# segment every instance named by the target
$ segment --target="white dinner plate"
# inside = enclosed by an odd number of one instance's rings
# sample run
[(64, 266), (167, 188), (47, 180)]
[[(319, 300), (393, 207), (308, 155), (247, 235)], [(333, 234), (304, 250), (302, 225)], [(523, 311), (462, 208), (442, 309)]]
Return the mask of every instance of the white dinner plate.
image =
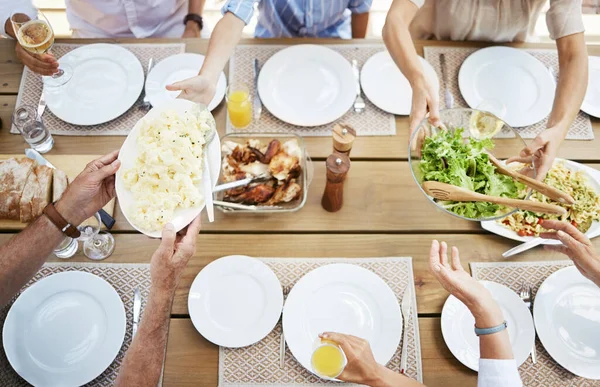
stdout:
[[(159, 238), (162, 234), (162, 230), (152, 231), (145, 230), (136, 225), (131, 219), (130, 214), (131, 209), (135, 201), (132, 192), (125, 187), (123, 180), (124, 173), (135, 166), (136, 159), (138, 155), (137, 140), (141, 127), (141, 122), (145, 119), (152, 119), (158, 117), (163, 111), (174, 110), (180, 113), (193, 109), (196, 105), (195, 103), (181, 99), (174, 99), (161, 105), (161, 107), (152, 109), (139, 121), (138, 121), (125, 140), (122, 146), (118, 157), (121, 162), (121, 166), (117, 172), (116, 177), (115, 185), (118, 202), (125, 217), (130, 224), (138, 231), (148, 236), (155, 238)], [(221, 153), (219, 136), (217, 132), (214, 138), (208, 147), (208, 156), (210, 167), (210, 174), (213, 187), (216, 186), (220, 174), (221, 158)], [(204, 200), (200, 205), (185, 209), (179, 208), (174, 211), (174, 217), (171, 221), (174, 227), (176, 232), (182, 229), (192, 222), (197, 215), (200, 214), (205, 205)], [(198, 186), (203, 190), (202, 182)]]
[(80, 386), (93, 380), (108, 368), (117, 355), (123, 343), (126, 326), (126, 317), (123, 303), (114, 288), (104, 280), (90, 273), (72, 271), (55, 274), (38, 281), (23, 292), (9, 310), (3, 329), (3, 342), (6, 355), (11, 365), (18, 374), (29, 383), (38, 387), (49, 386)]
[[(600, 194), (600, 171), (582, 164), (572, 161), (560, 158), (556, 158), (554, 163), (558, 162), (563, 163), (567, 168), (573, 172), (582, 171), (587, 175), (588, 181), (599, 196)], [(514, 231), (495, 221), (483, 221), (481, 224), (482, 228), (490, 232), (504, 237), (510, 239), (522, 242), (527, 242), (535, 238), (531, 236), (520, 236)], [(600, 236), (600, 221), (594, 220), (591, 226), (585, 234), (590, 239)], [(555, 240), (544, 240), (541, 244), (554, 245), (558, 245), (562, 242)]]
[(287, 297), (283, 314), (283, 328), (286, 342), (295, 358), (308, 370), (312, 372), (311, 359), (313, 344), (320, 333), (330, 331), (353, 335), (367, 340), (372, 348), (375, 359), (379, 364), (386, 365), (395, 353), (402, 334), (402, 317), (397, 298), (385, 281), (371, 271), (355, 265), (347, 264), (330, 264), (313, 270), (300, 279), (292, 289)]
[(587, 91), (581, 107), (581, 110), (590, 115), (595, 117), (600, 118), (600, 57), (590, 56), (588, 58), (589, 63)]
[(137, 100), (143, 87), (144, 79), (144, 72), (141, 64), (135, 55), (128, 50), (117, 45), (100, 43), (82, 46), (69, 52), (60, 58), (60, 64), (69, 64), (73, 69), (73, 76), (67, 83), (58, 87), (44, 87), (44, 93), (47, 106), (57, 117), (66, 122), (77, 125), (95, 125), (107, 122), (118, 117), (127, 111)]
[(541, 285), (535, 298), (534, 307), (534, 317), (537, 333), (544, 347), (553, 359), (563, 367), (574, 374), (589, 379), (600, 380), (600, 336), (597, 331), (600, 324), (600, 288), (580, 274), (576, 267), (572, 266), (557, 271), (548, 277)]
[[(463, 364), (474, 371), (478, 371), (480, 355), (479, 348), (479, 340), (474, 331), (475, 320), (468, 308), (454, 296), (450, 295), (443, 306), (441, 320), (441, 327), (444, 340), (453, 355)], [(528, 358), (534, 343), (535, 333), (531, 313), (517, 294), (507, 287), (498, 283), (487, 281), (480, 281), (491, 293), (493, 298), (498, 304), (507, 322), (507, 327), (516, 362), (519, 366)]]
[[(186, 53), (176, 55), (171, 56), (161, 61), (154, 66), (148, 75), (145, 85), (146, 94), (153, 107), (159, 107), (164, 103), (176, 98), (182, 92), (178, 91), (168, 91), (165, 87), (173, 83), (178, 82), (196, 76), (204, 63), (205, 56), (200, 54)], [(216, 87), (216, 91), (214, 97), (207, 107), (211, 111), (217, 107), (224, 98), (227, 86), (225, 74), (221, 71)]]
[[(412, 100), (412, 89), (408, 81), (394, 62), (388, 51), (382, 51), (371, 56), (366, 62), (362, 68), (361, 73), (361, 86), (367, 98), (374, 104), (381, 109), (387, 112), (398, 115), (410, 115)], [(432, 66), (423, 58), (419, 57), (423, 67), (425, 76), (429, 82), (433, 85), (437, 93), (439, 89), (439, 81), (436, 73)]]
[(237, 348), (251, 345), (261, 340), (272, 331), (280, 318), (283, 304), (283, 294), (280, 282), (274, 272), (261, 260), (239, 255), (234, 255), (221, 258), (210, 263), (198, 274), (192, 284), (188, 299), (188, 307), (191, 320), (201, 335), (211, 342), (222, 347)]
[(478, 50), (469, 56), (463, 63), (460, 69), (458, 82), (462, 96), (471, 108), (476, 108), (484, 101), (499, 101), (506, 107), (506, 113), (503, 119), (510, 125), (514, 127), (521, 127), (535, 124), (548, 116), (551, 111), (555, 93), (555, 81), (547, 68), (538, 60), (531, 55), (521, 50), (513, 48), (496, 46)]
[(284, 49), (276, 53), (263, 65), (259, 75), (258, 90), (262, 102), (272, 115), (283, 121), (294, 125), (308, 127), (328, 124), (342, 117), (352, 107), (356, 94), (356, 83), (350, 62), (338, 53), (326, 47), (315, 45), (296, 45)]

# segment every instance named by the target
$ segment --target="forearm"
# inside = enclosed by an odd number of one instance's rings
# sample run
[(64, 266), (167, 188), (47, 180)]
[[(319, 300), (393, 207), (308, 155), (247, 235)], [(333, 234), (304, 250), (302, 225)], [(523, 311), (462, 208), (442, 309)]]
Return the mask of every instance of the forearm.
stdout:
[(207, 55), (199, 74), (204, 76), (216, 83), (220, 74), (240, 39), (245, 23), (233, 14), (228, 11), (217, 24), (212, 34), (209, 44)]
[(564, 130), (565, 137), (572, 122), (575, 118), (579, 111), (586, 92), (588, 77), (588, 65), (587, 52), (583, 32), (558, 39), (557, 43), (559, 59), (559, 74), (557, 87), (553, 107), (547, 125), (549, 127), (559, 127)]
[(375, 376), (371, 380), (367, 381), (367, 385), (374, 387), (397, 387), (395, 386), (412, 387), (423, 386), (423, 384), (411, 378), (405, 376), (401, 374), (395, 372), (385, 367), (380, 365)]
[(351, 18), (352, 38), (357, 39), (362, 39), (366, 37), (366, 35), (370, 12), (366, 12), (364, 13), (353, 13)]
[(127, 352), (118, 375), (116, 386), (156, 386), (159, 381), (163, 364), (172, 304), (175, 288), (166, 291), (160, 290), (153, 286), (138, 330)]
[[(513, 359), (514, 357), (507, 329), (494, 334), (479, 336), (480, 348), (480, 358), (485, 359)], [(492, 301), (488, 301), (479, 308), (472, 308), (476, 327), (481, 328), (489, 328), (497, 326), (503, 323), (505, 319), (500, 309), (496, 304), (492, 305)]]
[(202, 15), (205, 4), (205, 0), (188, 0), (188, 13), (192, 13), (200, 15)]
[(424, 81), (423, 69), (417, 54), (408, 28), (418, 8), (408, 0), (395, 0), (387, 15), (385, 24), (383, 28), (383, 39), (388, 50), (394, 61), (400, 70), (413, 86)]

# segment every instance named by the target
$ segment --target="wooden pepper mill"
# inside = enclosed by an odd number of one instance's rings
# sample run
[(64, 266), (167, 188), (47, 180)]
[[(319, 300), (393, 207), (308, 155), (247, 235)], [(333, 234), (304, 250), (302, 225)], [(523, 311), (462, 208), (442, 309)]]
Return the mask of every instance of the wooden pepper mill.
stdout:
[(335, 124), (332, 134), (333, 138), (333, 148), (335, 154), (335, 152), (349, 156), (356, 136), (356, 130), (349, 125), (345, 124)]
[(333, 153), (326, 159), (327, 179), (325, 190), (322, 199), (322, 207), (329, 212), (335, 212), (341, 209), (343, 202), (343, 198), (344, 182), (350, 167), (350, 161), (349, 157), (343, 154)]

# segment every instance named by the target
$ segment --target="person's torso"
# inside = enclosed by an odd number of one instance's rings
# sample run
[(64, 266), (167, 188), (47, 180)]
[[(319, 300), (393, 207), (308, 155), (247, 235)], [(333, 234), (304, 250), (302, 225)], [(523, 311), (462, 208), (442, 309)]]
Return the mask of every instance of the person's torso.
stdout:
[(153, 37), (181, 37), (184, 29), (183, 19), (187, 13), (188, 0), (66, 0), (67, 16), (75, 37), (85, 38), (118, 37), (134, 37), (138, 38)]
[(410, 27), (411, 34), (414, 39), (431, 39), (460, 41), (465, 40), (502, 42), (525, 41), (534, 37), (535, 23), (546, 0), (425, 0), (423, 7), (419, 9)]
[(258, 7), (259, 13), (255, 36), (259, 38), (286, 37), (316, 37), (351, 38), (351, 28), (350, 23), (351, 13), (348, 8), (349, 0), (260, 0)]

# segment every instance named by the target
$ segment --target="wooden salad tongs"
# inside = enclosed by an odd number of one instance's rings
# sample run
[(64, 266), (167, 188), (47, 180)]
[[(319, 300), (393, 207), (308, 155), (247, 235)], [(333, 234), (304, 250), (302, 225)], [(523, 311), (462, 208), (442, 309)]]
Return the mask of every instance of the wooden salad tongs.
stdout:
[(502, 197), (485, 195), (456, 186), (444, 183), (433, 181), (427, 181), (422, 183), (422, 187), (427, 194), (439, 200), (462, 202), (487, 202), (539, 213), (562, 215), (566, 214), (566, 209), (560, 206), (526, 200), (514, 199)]
[(489, 160), (496, 168), (499, 173), (511, 177), (515, 180), (522, 183), (540, 193), (551, 199), (564, 204), (574, 204), (575, 202), (574, 198), (562, 191), (530, 177), (508, 168), (494, 156), (488, 152)]

